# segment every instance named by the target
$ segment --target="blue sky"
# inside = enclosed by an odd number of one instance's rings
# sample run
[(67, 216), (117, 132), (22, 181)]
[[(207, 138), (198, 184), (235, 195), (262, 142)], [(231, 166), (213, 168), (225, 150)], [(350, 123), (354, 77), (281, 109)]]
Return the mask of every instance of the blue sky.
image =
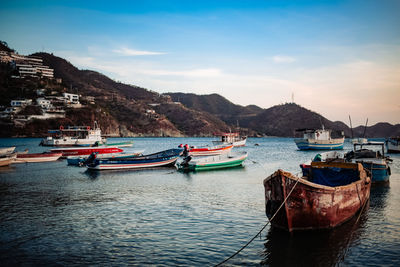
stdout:
[(116, 80), (144, 87), (160, 93), (169, 92), (188, 92), (200, 94), (218, 93), (235, 103), (243, 105), (255, 104), (264, 108), (291, 101), (292, 92), (295, 102), (319, 113), (331, 120), (340, 120), (348, 123), (348, 114), (352, 116), (353, 124), (360, 125), (369, 117), (370, 125), (382, 121), (400, 124), (400, 26), (400, 1), (234, 1), (1, 1), (0, 6), (0, 38), (23, 55), (43, 51), (65, 58), (81, 69), (93, 69), (105, 74)]

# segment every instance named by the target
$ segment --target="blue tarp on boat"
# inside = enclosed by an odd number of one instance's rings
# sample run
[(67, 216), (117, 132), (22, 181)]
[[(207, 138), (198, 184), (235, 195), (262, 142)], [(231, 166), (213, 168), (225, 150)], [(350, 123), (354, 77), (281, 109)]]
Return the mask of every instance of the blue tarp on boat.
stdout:
[(357, 170), (353, 169), (349, 169), (330, 167), (332, 168), (312, 168), (311, 171), (312, 178), (312, 182), (317, 184), (335, 187), (336, 186), (341, 186), (346, 185), (359, 180), (359, 175)]

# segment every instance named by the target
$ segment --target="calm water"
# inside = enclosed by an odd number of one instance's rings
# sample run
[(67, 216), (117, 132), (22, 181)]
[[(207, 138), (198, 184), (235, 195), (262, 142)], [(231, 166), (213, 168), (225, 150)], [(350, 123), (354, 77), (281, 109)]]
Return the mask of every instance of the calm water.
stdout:
[[(279, 138), (249, 139), (247, 147), (236, 149), (248, 151), (249, 156), (243, 168), (186, 174), (179, 173), (173, 168), (133, 171), (109, 171), (94, 173), (82, 168), (68, 166), (65, 160), (49, 163), (33, 163), (14, 165), (0, 169), (0, 265), (131, 265), (206, 266), (215, 265), (229, 256), (241, 247), (262, 228), (267, 221), (265, 214), (263, 179), (279, 168), (295, 173), (299, 172), (299, 163), (311, 159), (316, 153), (298, 151), (292, 139)], [(333, 231), (297, 233), (293, 235), (268, 227), (244, 250), (225, 265), (318, 266), (345, 265), (379, 265), (400, 266), (400, 156), (392, 156), (394, 160), (389, 186), (372, 187), (370, 203), (356, 223), (356, 218)], [(134, 149), (146, 149), (145, 154), (187, 143), (195, 145), (210, 144), (211, 138), (135, 138)], [(29, 148), (30, 152), (40, 152), (47, 149), (38, 146), (40, 139), (0, 139), (0, 146), (15, 145), (19, 151)], [(350, 143), (345, 147), (350, 150)]]

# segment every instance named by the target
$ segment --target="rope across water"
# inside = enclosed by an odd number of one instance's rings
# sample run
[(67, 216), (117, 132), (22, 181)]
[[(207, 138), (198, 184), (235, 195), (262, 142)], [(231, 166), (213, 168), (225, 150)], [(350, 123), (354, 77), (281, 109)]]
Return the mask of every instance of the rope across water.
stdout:
[(298, 176), (295, 184), (292, 188), (289, 193), (281, 204), (277, 210), (271, 218), (261, 229), (257, 234), (253, 237), (242, 247), (237, 251), (227, 258), (214, 266), (220, 266), (228, 261), (234, 257), (238, 254), (244, 249), (261, 234), (264, 229), (265, 229), (278, 213), (283, 206), (284, 205), (296, 186), (298, 182), (301, 177), (299, 176)]

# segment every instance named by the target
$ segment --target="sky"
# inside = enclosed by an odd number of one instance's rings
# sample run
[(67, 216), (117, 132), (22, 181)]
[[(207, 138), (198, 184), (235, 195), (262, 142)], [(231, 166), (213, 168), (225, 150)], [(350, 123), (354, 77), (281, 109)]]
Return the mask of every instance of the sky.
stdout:
[(233, 0), (225, 1), (167, 1), (72, 1), (34, 1), (2, 0), (0, 4), (0, 39), (21, 54), (28, 55), (35, 52), (45, 51), (66, 59), (78, 68), (96, 70), (115, 80), (143, 87), (159, 93), (178, 92), (201, 94), (220, 94), (232, 102), (243, 106), (252, 104), (267, 108), (292, 101), (333, 121), (342, 121), (349, 125), (349, 114), (354, 126), (363, 125), (368, 117), (368, 126), (379, 122), (400, 123), (400, 0), (323, 1), (237, 1)]

